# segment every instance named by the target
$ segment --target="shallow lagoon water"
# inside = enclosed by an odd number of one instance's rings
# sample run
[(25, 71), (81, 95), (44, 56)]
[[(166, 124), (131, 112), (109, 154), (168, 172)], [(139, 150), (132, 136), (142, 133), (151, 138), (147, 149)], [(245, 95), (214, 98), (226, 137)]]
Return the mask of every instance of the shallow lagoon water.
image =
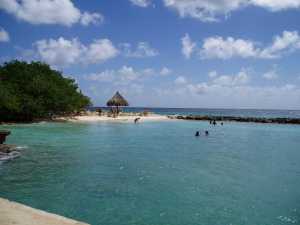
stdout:
[[(27, 147), (22, 150), (22, 157), (0, 165), (0, 196), (48, 211), (97, 225), (127, 225), (131, 224), (148, 225), (265, 225), (300, 224), (300, 126), (292, 126), (271, 124), (227, 123), (222, 126), (211, 127), (207, 122), (189, 121), (164, 121), (160, 122), (147, 122), (138, 124), (124, 123), (48, 123), (2, 126), (1, 129), (10, 129), (12, 133), (7, 142)], [(210, 130), (210, 136), (193, 137), (196, 130)]]

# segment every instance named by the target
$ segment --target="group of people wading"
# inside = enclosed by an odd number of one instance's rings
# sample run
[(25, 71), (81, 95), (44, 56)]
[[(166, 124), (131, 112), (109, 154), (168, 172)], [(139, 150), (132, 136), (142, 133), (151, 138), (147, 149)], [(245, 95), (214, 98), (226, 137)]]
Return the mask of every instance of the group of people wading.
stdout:
[[(218, 125), (217, 124), (216, 120), (210, 120), (209, 123), (210, 124), (214, 126)], [(204, 134), (205, 136), (209, 136), (209, 131), (207, 130), (205, 130)], [(200, 131), (196, 131), (195, 136), (198, 137), (200, 136)], [(223, 122), (219, 123), (223, 126)]]

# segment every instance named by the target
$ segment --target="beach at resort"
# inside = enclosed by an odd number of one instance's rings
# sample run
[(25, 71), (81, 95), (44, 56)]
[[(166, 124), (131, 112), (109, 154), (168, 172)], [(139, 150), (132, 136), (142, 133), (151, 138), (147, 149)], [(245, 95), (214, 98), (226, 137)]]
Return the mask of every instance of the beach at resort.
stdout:
[(32, 0), (0, 0), (0, 225), (300, 225), (300, 0)]
[(139, 118), (139, 121), (137, 122), (157, 121), (161, 121), (170, 120), (167, 116), (163, 115), (153, 114), (146, 116), (141, 115), (137, 114), (127, 114), (123, 115), (119, 115), (118, 117), (111, 117), (103, 115), (103, 116), (96, 115), (76, 116), (68, 118), (65, 118), (63, 117), (59, 119), (64, 120), (71, 122), (129, 122), (134, 123), (135, 119)]

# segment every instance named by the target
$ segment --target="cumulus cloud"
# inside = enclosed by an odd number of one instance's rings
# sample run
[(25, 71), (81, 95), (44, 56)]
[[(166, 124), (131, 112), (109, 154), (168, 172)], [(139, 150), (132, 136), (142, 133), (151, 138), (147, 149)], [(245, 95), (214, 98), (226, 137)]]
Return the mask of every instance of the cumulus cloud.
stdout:
[(273, 69), (269, 71), (268, 71), (262, 75), (263, 78), (267, 80), (275, 80), (279, 78), (279, 74), (278, 76), (277, 72), (275, 68)]
[(219, 36), (209, 37), (204, 39), (201, 48), (195, 50), (196, 43), (191, 42), (189, 35), (186, 35), (182, 44), (182, 52), (186, 58), (190, 58), (191, 54), (196, 50), (199, 54), (201, 59), (224, 59), (224, 60), (236, 57), (245, 58), (254, 58), (269, 59), (280, 58), (285, 54), (293, 52), (300, 49), (300, 34), (296, 31), (283, 31), (281, 35), (274, 36), (272, 43), (263, 47), (261, 43), (258, 43), (254, 41), (237, 38), (230, 37), (224, 38)]
[(271, 11), (277, 11), (289, 9), (296, 9), (300, 8), (300, 1), (298, 0), (286, 0), (282, 1), (278, 0), (254, 0), (250, 1), (250, 3), (256, 6), (262, 7), (267, 9)]
[(195, 50), (196, 48), (196, 43), (193, 42), (190, 37), (189, 34), (185, 34), (185, 36), (181, 39), (182, 45), (182, 54), (183, 54), (185, 58), (189, 59)]
[(189, 17), (198, 19), (204, 22), (214, 22), (218, 20), (218, 16), (227, 14), (234, 10), (239, 8), (245, 4), (245, 1), (241, 0), (164, 0), (165, 6), (172, 9), (177, 11), (181, 17)]
[(187, 82), (186, 78), (182, 76), (180, 76), (176, 78), (174, 82), (175, 84), (180, 85), (186, 84)]
[(234, 74), (228, 74), (224, 75), (213, 70), (213, 77), (208, 77), (208, 81), (194, 82), (190, 82), (184, 79), (186, 81), (179, 85), (175, 89), (171, 86), (168, 88), (164, 86), (163, 88), (157, 89), (157, 94), (165, 106), (172, 107), (199, 107), (204, 105), (206, 107), (228, 107), (235, 108), (239, 107), (252, 108), (299, 108), (300, 100), (300, 89), (298, 85), (288, 83), (274, 86), (258, 85), (251, 83), (251, 77), (248, 70), (242, 68), (240, 71)]
[(213, 71), (209, 72), (208, 76), (211, 78), (214, 78), (218, 76), (217, 72), (216, 71)]
[(121, 46), (123, 53), (126, 57), (137, 58), (153, 57), (159, 55), (159, 51), (151, 47), (149, 43), (145, 42), (139, 42), (134, 50), (131, 44), (127, 43), (125, 43), (121, 44)]
[(160, 75), (165, 76), (169, 75), (172, 71), (170, 71), (172, 70), (166, 67), (163, 67), (159, 73)]
[(266, 58), (278, 58), (282, 56), (282, 54), (289, 52), (292, 52), (298, 49), (300, 49), (300, 37), (297, 31), (284, 31), (281, 36), (275, 36), (275, 37), (272, 44), (261, 52), (261, 57)]
[(80, 23), (85, 26), (87, 26), (91, 24), (95, 24), (96, 25), (104, 22), (104, 16), (98, 13), (94, 13), (84, 12), (81, 17), (80, 19)]
[(188, 17), (197, 19), (203, 22), (215, 22), (221, 19), (219, 17), (227, 17), (231, 12), (250, 6), (252, 6), (264, 8), (270, 11), (277, 11), (289, 9), (296, 9), (300, 8), (300, 0), (286, 0), (282, 1), (278, 0), (163, 0), (165, 6), (178, 12), (181, 18)]
[(38, 57), (43, 61), (47, 62), (51, 65), (61, 67), (68, 66), (72, 64), (82, 63), (85, 64), (91, 64), (100, 63), (112, 58), (116, 57), (118, 55), (118, 51), (110, 40), (106, 39), (102, 39), (94, 40), (91, 44), (87, 45), (82, 44), (79, 40), (75, 38), (70, 40), (61, 37), (56, 40), (55, 39), (43, 40), (37, 41), (34, 45), (36, 49)]
[(236, 56), (244, 58), (253, 57), (257, 56), (260, 50), (255, 48), (254, 43), (248, 40), (239, 39), (235, 39), (231, 37), (224, 39), (221, 37), (217, 36), (215, 37), (206, 38), (200, 51), (200, 57), (204, 59), (217, 58), (224, 59), (228, 59)]
[(239, 86), (244, 85), (248, 83), (250, 79), (250, 77), (246, 70), (244, 69), (243, 69), (236, 75), (218, 75), (216, 72), (216, 75), (212, 81), (213, 84), (221, 86)]
[(93, 24), (97, 23), (103, 19), (102, 15), (98, 13), (92, 13), (86, 12), (82, 13), (78, 8), (76, 8), (71, 0), (42, 0), (44, 1), (36, 0), (0, 0), (0, 9), (2, 9), (8, 13), (13, 15), (19, 19), (28, 22), (32, 24), (58, 24), (68, 26), (72, 25), (79, 22), (84, 25)]
[(215, 71), (213, 71), (209, 73), (209, 77), (211, 78), (208, 82), (194, 83), (188, 82), (185, 77), (181, 76), (177, 77), (175, 81), (174, 80), (175, 84), (179, 85), (185, 90), (193, 94), (203, 94), (210, 90), (215, 89), (224, 89), (236, 87), (242, 87), (248, 84), (250, 80), (250, 76), (247, 71), (246, 69), (243, 69), (235, 75), (225, 75), (219, 74)]
[(130, 1), (132, 4), (140, 7), (144, 7), (144, 8), (149, 6), (151, 4), (151, 0), (130, 0)]
[(150, 75), (154, 75), (156, 73), (155, 72), (152, 68), (148, 68), (140, 70), (134, 69), (133, 67), (124, 65), (120, 69), (114, 70), (107, 70), (103, 71), (103, 72), (90, 74), (85, 76), (86, 80), (102, 82), (110, 82), (115, 84), (116, 85), (120, 85), (130, 84), (134, 81), (136, 81), (146, 77)]
[(9, 42), (10, 41), (10, 37), (7, 31), (0, 27), (0, 42)]

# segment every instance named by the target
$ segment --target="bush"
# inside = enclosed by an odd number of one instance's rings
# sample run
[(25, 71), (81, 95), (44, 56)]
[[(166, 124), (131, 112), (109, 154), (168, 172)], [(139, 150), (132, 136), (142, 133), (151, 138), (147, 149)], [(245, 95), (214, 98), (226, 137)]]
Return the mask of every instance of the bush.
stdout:
[(52, 70), (49, 65), (39, 62), (31, 62), (31, 63), (16, 61), (12, 61), (0, 66), (0, 121), (30, 121), (38, 119), (48, 119), (58, 115), (68, 115), (79, 111), (91, 105), (90, 99), (82, 94), (78, 89), (77, 85), (73, 79), (63, 77), (63, 75), (58, 71)]

